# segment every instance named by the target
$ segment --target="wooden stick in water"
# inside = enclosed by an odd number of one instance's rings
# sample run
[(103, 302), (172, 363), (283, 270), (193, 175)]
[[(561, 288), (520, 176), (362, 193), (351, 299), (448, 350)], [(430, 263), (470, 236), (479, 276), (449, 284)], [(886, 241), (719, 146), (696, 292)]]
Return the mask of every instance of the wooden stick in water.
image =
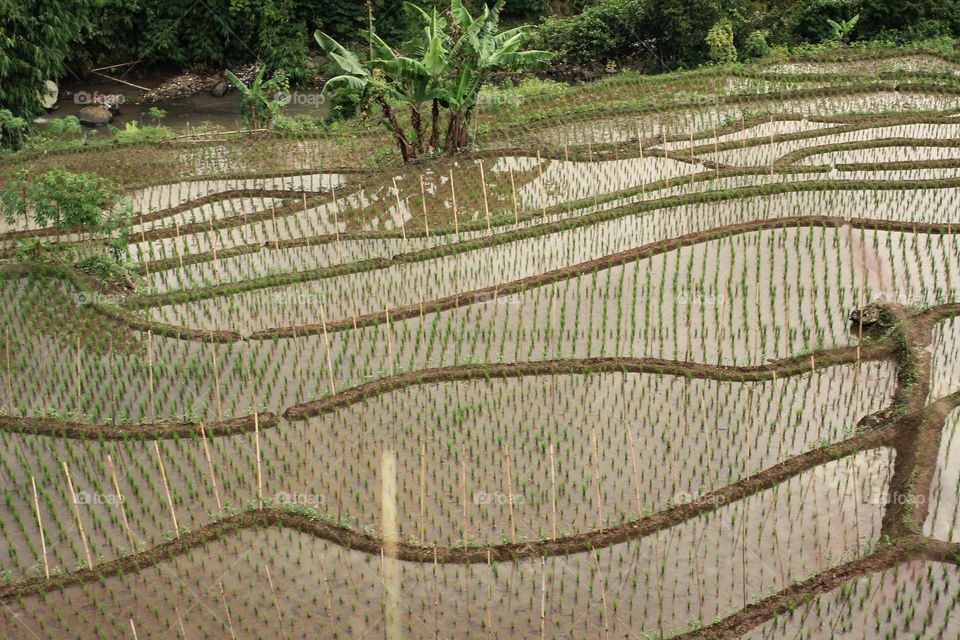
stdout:
[(171, 494), (167, 480), (161, 454), (159, 448), (158, 441), (154, 440), (153, 444), (159, 467), (161, 472), (161, 476), (164, 486), (168, 507), (170, 512), (175, 533), (177, 538), (180, 539), (180, 534)]
[(69, 471), (66, 462), (62, 462), (62, 464), (71, 498), (74, 513), (84, 553), (86, 558), (88, 569), (93, 570), (93, 565), (92, 558), (87, 539), (80, 516), (77, 498)]
[(136, 553), (136, 546), (128, 520), (125, 512), (124, 501), (118, 483), (115, 467), (110, 454), (107, 454), (107, 458), (108, 468), (111, 474), (112, 482), (114, 490), (121, 516), (122, 523), (126, 532), (130, 546), (130, 553)]
[(40, 539), (42, 552), (42, 559), (46, 578), (50, 577), (48, 558), (45, 542), (45, 537), (43, 529), (39, 504), (38, 494), (34, 477), (31, 474), (31, 482), (34, 500), (34, 504), (37, 522), (40, 535)]

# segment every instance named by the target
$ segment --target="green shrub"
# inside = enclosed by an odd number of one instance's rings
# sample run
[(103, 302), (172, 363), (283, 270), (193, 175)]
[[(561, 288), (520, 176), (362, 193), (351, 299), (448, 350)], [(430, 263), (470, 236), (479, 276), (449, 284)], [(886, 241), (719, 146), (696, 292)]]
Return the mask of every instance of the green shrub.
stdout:
[(30, 128), (29, 122), (25, 119), (14, 116), (12, 112), (6, 109), (0, 109), (0, 148), (4, 148), (12, 150), (17, 150), (23, 145)]
[(718, 64), (727, 64), (736, 62), (737, 58), (737, 52), (734, 42), (734, 36), (732, 23), (727, 19), (723, 19), (715, 24), (708, 32), (705, 40), (709, 50), (709, 56), (712, 61)]
[(156, 125), (147, 125), (141, 126), (136, 120), (126, 122), (123, 130), (112, 126), (110, 128), (115, 135), (116, 140), (123, 144), (135, 144), (145, 142), (155, 142), (173, 137), (173, 131), (167, 127)]
[(754, 30), (748, 35), (744, 41), (742, 48), (744, 55), (749, 58), (764, 58), (772, 54), (772, 50), (767, 41), (767, 35), (766, 31), (760, 30)]
[(548, 18), (540, 28), (536, 47), (555, 51), (563, 61), (571, 63), (590, 64), (604, 64), (607, 60), (628, 57), (639, 52), (638, 46), (645, 37), (644, 13), (645, 5), (641, 0), (600, 0), (579, 14), (568, 18)]
[(46, 130), (46, 135), (54, 137), (59, 137), (67, 135), (76, 135), (81, 133), (82, 129), (78, 116), (69, 115), (61, 118), (52, 119), (48, 124)]

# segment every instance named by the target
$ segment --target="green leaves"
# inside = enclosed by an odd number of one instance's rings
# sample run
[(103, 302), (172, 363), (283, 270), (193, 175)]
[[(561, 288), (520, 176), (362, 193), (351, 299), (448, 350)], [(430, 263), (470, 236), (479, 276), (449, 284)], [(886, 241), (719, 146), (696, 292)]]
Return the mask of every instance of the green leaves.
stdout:
[[(319, 30), (315, 35), (317, 42), (340, 73), (325, 84), (323, 93), (342, 89), (364, 93), (367, 99), (373, 99), (384, 111), (384, 121), (397, 140), (405, 159), (438, 146), (440, 120), (439, 107), (451, 109), (446, 148), (451, 151), (467, 145), (467, 125), (481, 87), (493, 71), (526, 68), (550, 60), (551, 54), (545, 51), (523, 51), (522, 47), (530, 32), (530, 26), (521, 26), (499, 33), (499, 17), (505, 0), (499, 0), (492, 9), (485, 7), (479, 16), (473, 17), (460, 0), (451, 0), (450, 12), (455, 24), (450, 24), (433, 8), (430, 12), (406, 2), (408, 10), (420, 19), (423, 27), (414, 42), (400, 53), (385, 42), (375, 33), (360, 30), (360, 34), (370, 45), (372, 59), (365, 61)], [(410, 144), (394, 110), (396, 102), (406, 102), (410, 109), (416, 145)], [(425, 132), (422, 104), (432, 101), (429, 142)]]

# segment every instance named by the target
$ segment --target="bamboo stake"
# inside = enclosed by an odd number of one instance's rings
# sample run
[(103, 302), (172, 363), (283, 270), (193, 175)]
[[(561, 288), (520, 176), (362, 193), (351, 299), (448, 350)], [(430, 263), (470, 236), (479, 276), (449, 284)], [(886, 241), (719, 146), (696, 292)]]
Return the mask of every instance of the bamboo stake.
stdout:
[(597, 497), (598, 523), (598, 530), (603, 530), (604, 526), (602, 499), (600, 480), (599, 457), (599, 450), (595, 425), (592, 430), (592, 436), (594, 452), (594, 468), (595, 482)]
[(200, 422), (200, 427), (204, 451), (207, 462), (210, 477), (213, 488), (217, 506), (218, 512), (222, 514), (223, 510), (215, 475), (205, 430), (204, 422)]
[(175, 245), (181, 271), (184, 269), (184, 265), (182, 253), (179, 242), (180, 238), (180, 227), (178, 219), (175, 219), (175, 227), (176, 241), (177, 241)]
[(236, 640), (236, 636), (233, 628), (231, 615), (227, 603), (225, 595), (225, 591), (222, 582), (219, 582), (221, 599), (226, 615), (228, 626), (232, 640)]
[(45, 575), (46, 579), (50, 577), (47, 551), (45, 543), (45, 537), (43, 529), (39, 504), (38, 494), (34, 477), (31, 474), (31, 481), (34, 500), (34, 504), (37, 522), (40, 535), (40, 539), (42, 552), (42, 557)]
[(92, 556), (89, 547), (86, 536), (80, 516), (77, 499), (71, 477), (66, 462), (62, 462), (62, 466), (65, 474), (72, 502), (73, 509), (87, 563), (89, 569), (92, 570), (93, 566)]
[(392, 377), (394, 373), (394, 361), (392, 339), (392, 329), (389, 312), (389, 308), (385, 300), (385, 307), (386, 331), (387, 340), (389, 373)]
[(76, 409), (78, 414), (82, 414), (81, 393), (81, 385), (80, 381), (81, 377), (81, 348), (80, 337), (78, 336), (76, 340), (75, 374)]
[(132, 633), (134, 640), (138, 640), (138, 637), (136, 629), (134, 622), (132, 618), (130, 618), (129, 621), (132, 632)]
[[(151, 255), (147, 255), (147, 259), (140, 258), (143, 262), (145, 273), (147, 280), (151, 279), (150, 278), (149, 265), (149, 258), (152, 257), (152, 246), (151, 249)], [(146, 245), (145, 232), (143, 227), (141, 224), (141, 244)], [(142, 256), (142, 251), (138, 252), (138, 256)], [(149, 244), (143, 248), (145, 251)]]
[(381, 464), (381, 500), (383, 536), (383, 545), (381, 549), (381, 555), (384, 589), (385, 633), (387, 640), (400, 640), (400, 577), (396, 558), (398, 550), (399, 536), (397, 517), (396, 457), (393, 451), (385, 450), (382, 455)]
[(512, 544), (516, 544), (516, 532), (515, 517), (513, 505), (512, 476), (509, 445), (504, 441), (503, 448), (506, 469), (507, 489), (507, 497), (509, 520), (511, 531), (511, 540)]
[(509, 170), (510, 180), (511, 184), (512, 200), (515, 222), (515, 228), (519, 228), (519, 217), (517, 199), (514, 175), (512, 165)]
[(643, 144), (643, 140), (639, 120), (637, 126), (638, 142), (640, 166), (641, 196), (644, 197), (646, 189), (646, 174), (644, 165)]
[(6, 341), (6, 351), (5, 355), (7, 374), (7, 394), (8, 406), (7, 411), (9, 415), (13, 415), (14, 413), (12, 393), (12, 377), (11, 354), (12, 349), (11, 344), (9, 327), (5, 327)]
[(257, 492), (259, 508), (263, 509), (263, 485), (262, 480), (261, 457), (260, 438), (258, 412), (254, 409), (254, 425), (255, 449), (257, 472)]
[(604, 629), (604, 636), (605, 640), (609, 640), (609, 622), (607, 614), (607, 608), (605, 588), (603, 585), (603, 575), (599, 563), (598, 553), (595, 550), (594, 554), (594, 558), (601, 587), (601, 596), (602, 610)]
[(541, 557), (541, 602), (540, 625), (540, 634), (541, 640), (545, 640), (546, 608), (546, 582), (545, 557)]
[(427, 207), (425, 197), (425, 188), (422, 173), (419, 178), (421, 194), (421, 198), (422, 208), (424, 218), (424, 222), (426, 237), (429, 241), (430, 237), (430, 233)]
[(454, 181), (453, 169), (451, 168), (449, 172), (452, 202), (454, 219), (454, 227), (457, 238), (459, 241), (458, 215), (458, 211)]
[(467, 520), (468, 516), (467, 507), (466, 477), (465, 450), (465, 446), (461, 444), (461, 490), (463, 513), (462, 535), (463, 539), (463, 546), (465, 550), (467, 547)]
[(109, 470), (112, 478), (112, 482), (117, 499), (123, 525), (129, 541), (131, 553), (135, 553), (136, 547), (130, 526), (125, 511), (123, 498), (118, 483), (115, 467), (110, 454), (107, 454), (107, 461)]
[(176, 536), (179, 540), (180, 536), (179, 528), (169, 487), (161, 455), (159, 448), (158, 441), (154, 439), (154, 448), (158, 463), (161, 473), (161, 477), (164, 485), (166, 497), (172, 520)]
[[(331, 186), (333, 201), (334, 228), (338, 259), (338, 260), (342, 260), (341, 245), (339, 229), (339, 205), (336, 194), (336, 186)], [(306, 207), (305, 195), (304, 197), (304, 204)]]
[(148, 330), (147, 340), (148, 362), (148, 385), (150, 397), (151, 411), (151, 416), (152, 420), (156, 421), (156, 411), (154, 386), (153, 363), (152, 336), (152, 330)]
[(486, 183), (482, 159), (479, 163), (483, 198), (484, 210), (488, 233), (491, 232), (491, 225)]
[(215, 395), (217, 406), (217, 410), (218, 420), (223, 421), (222, 400), (220, 386), (220, 379), (216, 356), (216, 349), (214, 345), (212, 332), (211, 330), (209, 347), (211, 354), (213, 365), (213, 370), (215, 382)]
[(179, 631), (182, 639), (186, 640), (187, 637), (181, 615), (177, 606), (174, 607), (178, 623)]
[(400, 192), (395, 177), (392, 180), (397, 206), (397, 212), (400, 222), (403, 240), (406, 241), (407, 239), (405, 231), (405, 225), (402, 204), (401, 205)]
[(537, 149), (537, 160), (541, 190), (543, 193), (541, 204), (542, 215), (546, 217), (546, 203), (548, 196), (545, 180), (544, 181), (543, 166), (540, 149)]
[(276, 214), (276, 209), (275, 204), (271, 203), (271, 209), (273, 226), (274, 240), (274, 249), (277, 250), (279, 249), (279, 232), (277, 219)]
[(557, 509), (556, 486), (554, 448), (552, 444), (549, 447), (550, 474), (551, 486), (552, 527), (552, 539), (557, 539)]
[(332, 364), (332, 358), (325, 314), (324, 306), (320, 305), (321, 320), (325, 346), (325, 351), (328, 373), (330, 389), (330, 395), (336, 395), (336, 388), (334, 374)]
[(264, 567), (268, 579), (268, 583), (271, 591), (273, 601), (278, 618), (281, 640), (286, 637), (284, 629), (283, 620), (276, 593), (268, 565), (264, 563)]
[(425, 485), (426, 463), (426, 445), (424, 442), (421, 449), (420, 470), (420, 496), (419, 500), (420, 516), (420, 540), (422, 544), (426, 539), (425, 530), (425, 510), (426, 490)]

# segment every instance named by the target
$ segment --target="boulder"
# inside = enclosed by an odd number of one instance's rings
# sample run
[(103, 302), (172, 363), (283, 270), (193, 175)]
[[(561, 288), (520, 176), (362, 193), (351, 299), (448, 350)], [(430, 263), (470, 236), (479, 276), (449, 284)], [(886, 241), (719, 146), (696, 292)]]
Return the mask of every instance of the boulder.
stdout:
[(854, 310), (850, 315), (850, 319), (851, 323), (859, 324), (862, 322), (863, 326), (870, 326), (876, 324), (880, 319), (880, 308), (874, 305), (870, 305), (861, 309)]
[(78, 117), (82, 125), (90, 127), (99, 127), (104, 126), (111, 122), (113, 118), (113, 113), (107, 107), (99, 106), (87, 106), (82, 108), (78, 113)]
[(219, 98), (223, 97), (230, 89), (230, 83), (225, 80), (220, 80), (211, 88), (210, 92), (212, 96)]
[(59, 91), (58, 85), (49, 79), (44, 82), (44, 89), (40, 93), (40, 100), (44, 109), (48, 110), (52, 110), (55, 108), (58, 99)]

